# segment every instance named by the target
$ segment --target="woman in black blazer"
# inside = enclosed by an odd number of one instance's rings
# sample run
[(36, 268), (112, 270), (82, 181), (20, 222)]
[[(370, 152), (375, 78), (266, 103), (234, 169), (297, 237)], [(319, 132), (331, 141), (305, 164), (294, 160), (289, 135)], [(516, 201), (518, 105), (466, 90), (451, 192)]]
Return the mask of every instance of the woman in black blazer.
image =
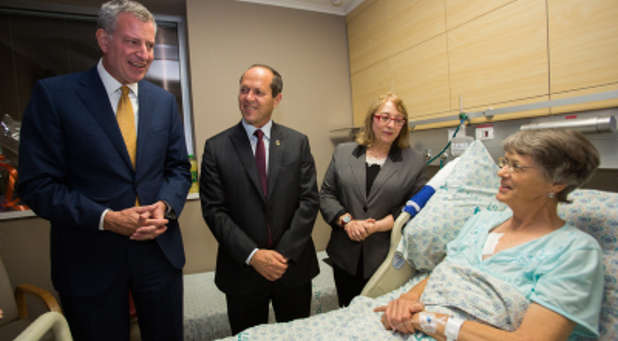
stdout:
[(320, 191), (320, 210), (323, 217), (332, 227), (331, 236), (327, 248), (327, 252), (334, 270), (334, 276), (340, 306), (347, 306), (354, 297), (359, 294), (369, 279), (386, 257), (389, 247), (390, 233), (395, 219), (408, 199), (425, 184), (426, 180), (423, 175), (425, 164), (423, 157), (409, 146), (408, 114), (402, 101), (398, 96), (388, 93), (377, 100), (370, 108), (366, 116), (364, 126), (357, 136), (356, 142), (342, 143), (336, 147)]

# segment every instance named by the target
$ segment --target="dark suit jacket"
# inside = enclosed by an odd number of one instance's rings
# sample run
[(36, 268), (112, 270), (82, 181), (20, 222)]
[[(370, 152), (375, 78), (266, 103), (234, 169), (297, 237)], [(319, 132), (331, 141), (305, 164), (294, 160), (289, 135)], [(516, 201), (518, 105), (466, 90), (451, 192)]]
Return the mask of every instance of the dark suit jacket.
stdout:
[(405, 202), (427, 182), (424, 176), (425, 162), (422, 156), (412, 148), (401, 149), (395, 146), (391, 148), (389, 155), (374, 181), (369, 194), (366, 193), (366, 173), (365, 154), (366, 148), (355, 143), (342, 143), (336, 147), (320, 191), (320, 210), (323, 217), (332, 227), (331, 236), (327, 248), (327, 252), (332, 262), (340, 268), (352, 274), (356, 274), (362, 247), (363, 277), (368, 278), (374, 273), (387, 255), (390, 241), (390, 231), (374, 233), (361, 242), (351, 241), (343, 228), (335, 223), (340, 214), (348, 212), (352, 215), (353, 219), (382, 218), (390, 214), (396, 219)]
[[(175, 99), (170, 93), (146, 81), (139, 81), (139, 119), (136, 164), (134, 171), (112, 108), (95, 66), (88, 71), (41, 80), (36, 85), (23, 118), (19, 156), (19, 195), (37, 214), (51, 222), (51, 245), (52, 279), (57, 290), (66, 295), (91, 295), (100, 292), (110, 285), (120, 266), (127, 263), (128, 237), (98, 229), (101, 214), (107, 208), (118, 210), (134, 206), (136, 194), (143, 206), (161, 200), (166, 201), (178, 216), (182, 210), (190, 184), (190, 171), (182, 124)], [(177, 220), (170, 220), (167, 231), (156, 239), (167, 259), (174, 267), (181, 269), (186, 261)]]
[[(200, 194), (204, 218), (219, 244), (215, 282), (219, 289), (226, 293), (262, 292), (270, 283), (245, 262), (254, 248), (268, 248), (276, 250), (288, 258), (288, 270), (275, 284), (284, 286), (297, 285), (310, 280), (320, 272), (311, 235), (319, 204), (314, 163), (307, 136), (273, 122), (269, 150), (268, 181), (268, 195), (265, 199), (260, 186), (256, 164), (247, 135), (241, 123), (220, 133), (206, 141), (201, 169)], [(272, 232), (272, 247), (268, 246), (268, 224)]]

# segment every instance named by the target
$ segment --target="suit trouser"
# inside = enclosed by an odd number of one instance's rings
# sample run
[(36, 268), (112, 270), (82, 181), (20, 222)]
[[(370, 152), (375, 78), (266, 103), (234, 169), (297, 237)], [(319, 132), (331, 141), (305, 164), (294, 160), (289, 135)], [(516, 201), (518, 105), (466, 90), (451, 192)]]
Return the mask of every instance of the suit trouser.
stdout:
[(333, 273), (338, 299), (339, 306), (342, 307), (348, 306), (353, 298), (359, 295), (369, 280), (369, 278), (363, 278), (363, 253), (361, 247), (361, 253), (357, 265), (356, 274), (351, 274), (334, 264), (333, 265)]
[(226, 294), (226, 300), (228, 312), (228, 317), (233, 335), (234, 335), (250, 327), (268, 322), (269, 302), (271, 299), (277, 322), (287, 322), (299, 318), (310, 316), (312, 291), (311, 281), (296, 286), (292, 287), (285, 287), (271, 283), (266, 291), (261, 293)]
[[(128, 262), (120, 267), (117, 272), (108, 274), (108, 276), (117, 276), (112, 286), (94, 296), (73, 296), (60, 292), (61, 303), (75, 341), (129, 340), (129, 319), (128, 294), (131, 289), (135, 304), (142, 340), (183, 341), (183, 294), (182, 271), (171, 266), (155, 241), (140, 242), (132, 240), (128, 249)], [(119, 250), (110, 250), (111, 253)]]
[(344, 307), (349, 305), (353, 298), (359, 295), (369, 280), (357, 275), (352, 275), (340, 268), (335, 265), (333, 268), (333, 272), (338, 299), (339, 306)]

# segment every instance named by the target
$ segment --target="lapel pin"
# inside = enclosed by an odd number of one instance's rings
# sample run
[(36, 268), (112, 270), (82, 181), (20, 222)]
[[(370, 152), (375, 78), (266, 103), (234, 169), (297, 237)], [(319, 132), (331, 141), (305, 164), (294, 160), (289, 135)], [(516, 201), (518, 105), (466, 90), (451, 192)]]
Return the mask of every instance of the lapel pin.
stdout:
[(276, 146), (280, 146), (280, 140), (276, 139), (278, 140), (275, 140), (275, 144)]

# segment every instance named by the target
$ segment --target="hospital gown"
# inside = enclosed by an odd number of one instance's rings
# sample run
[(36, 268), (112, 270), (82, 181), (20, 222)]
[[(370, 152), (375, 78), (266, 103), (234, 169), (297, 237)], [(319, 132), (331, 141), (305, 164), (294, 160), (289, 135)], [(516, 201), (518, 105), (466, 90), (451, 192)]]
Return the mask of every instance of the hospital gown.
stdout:
[[(470, 267), (492, 279), (496, 279), (514, 287), (529, 301), (543, 306), (577, 323), (572, 336), (598, 337), (598, 327), (603, 290), (604, 272), (601, 258), (602, 251), (597, 241), (590, 235), (568, 224), (542, 237), (499, 252), (483, 260), (482, 251), (489, 232), (512, 216), (511, 210), (500, 212), (483, 211), (468, 220), (460, 232), (457, 238), (447, 245), (447, 255), (444, 261), (434, 269), (422, 298), (423, 303), (444, 304), (449, 301), (451, 305), (458, 295), (468, 296), (471, 289), (464, 282), (445, 283), (434, 276), (441, 266), (450, 263), (463, 267)], [(479, 305), (482, 310), (482, 304), (468, 297), (461, 300), (464, 305)], [(521, 322), (513, 321), (513, 325), (502, 329), (515, 330)], [(492, 324), (480, 316), (481, 311), (477, 310), (475, 314), (476, 318)], [(435, 291), (440, 291), (440, 295), (432, 295), (431, 300), (425, 296)], [(445, 297), (447, 292), (452, 292), (452, 297)]]

